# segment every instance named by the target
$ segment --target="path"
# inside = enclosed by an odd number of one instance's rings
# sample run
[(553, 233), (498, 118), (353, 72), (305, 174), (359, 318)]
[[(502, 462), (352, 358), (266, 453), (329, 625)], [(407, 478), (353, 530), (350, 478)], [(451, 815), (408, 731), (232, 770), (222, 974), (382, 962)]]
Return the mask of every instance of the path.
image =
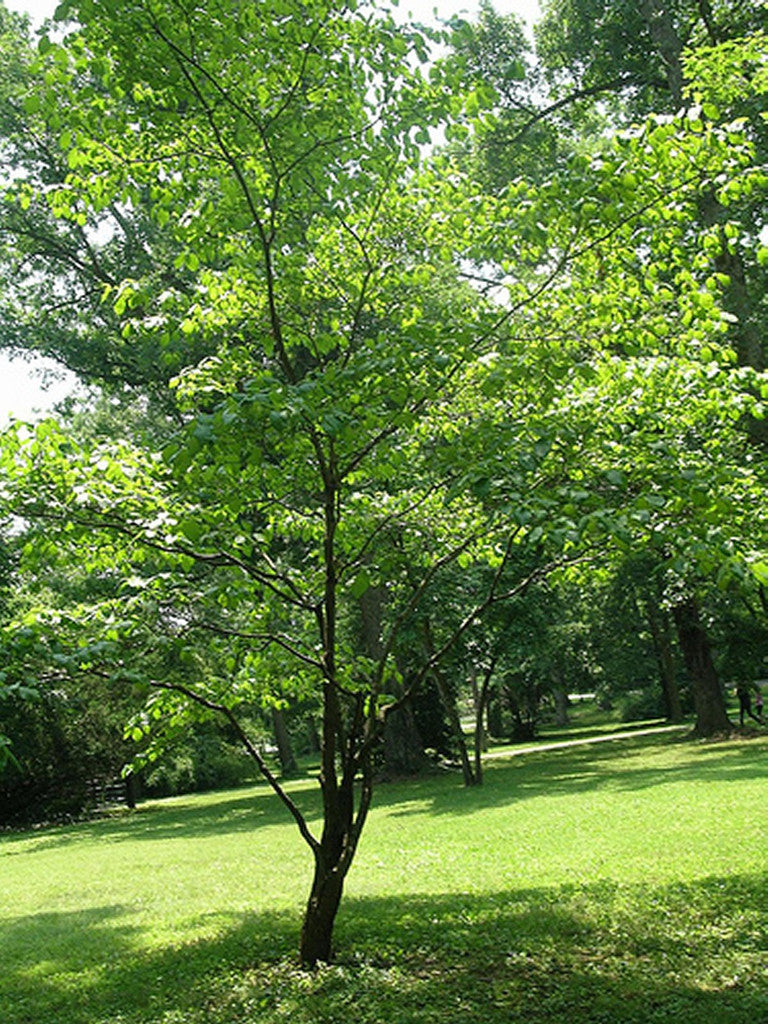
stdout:
[(691, 729), (691, 723), (661, 726), (635, 730), (627, 730), (576, 739), (550, 743), (530, 744), (523, 747), (490, 752), (483, 755), (483, 759), (489, 759), (516, 756), (533, 752), (546, 751), (570, 747), (630, 738)]

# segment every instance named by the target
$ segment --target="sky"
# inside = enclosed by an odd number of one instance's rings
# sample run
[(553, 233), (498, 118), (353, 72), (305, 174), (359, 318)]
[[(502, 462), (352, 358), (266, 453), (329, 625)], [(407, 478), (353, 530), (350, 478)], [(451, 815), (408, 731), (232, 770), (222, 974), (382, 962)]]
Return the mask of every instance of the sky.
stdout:
[[(12, 416), (21, 419), (30, 419), (44, 413), (73, 390), (76, 381), (50, 360), (30, 362), (21, 359), (11, 360), (0, 352), (0, 424)], [(433, 12), (437, 9), (443, 19), (459, 13), (471, 16), (479, 5), (473, 0), (442, 0), (436, 5), (433, 0), (400, 0), (400, 8), (422, 22), (433, 20)], [(38, 25), (46, 18), (51, 16), (60, 0), (5, 0), (7, 6), (15, 10), (29, 13), (34, 24)], [(537, 16), (539, 8), (538, 0), (495, 0), (495, 6), (499, 13), (516, 13), (530, 25)]]

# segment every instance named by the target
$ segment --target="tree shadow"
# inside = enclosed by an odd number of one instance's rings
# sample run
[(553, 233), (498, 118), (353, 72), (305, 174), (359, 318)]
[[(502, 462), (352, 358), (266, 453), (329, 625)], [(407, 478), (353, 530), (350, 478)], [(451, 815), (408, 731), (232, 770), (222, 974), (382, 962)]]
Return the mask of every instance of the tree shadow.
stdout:
[(664, 746), (677, 746), (686, 741), (675, 735), (625, 738), (605, 742), (538, 751), (534, 749), (511, 757), (489, 760), (484, 769), (484, 784), (480, 787), (463, 787), (458, 772), (438, 780), (405, 780), (394, 790), (379, 789), (376, 799), (377, 805), (388, 807), (394, 816), (427, 812), (434, 814), (470, 814), (487, 807), (518, 803), (524, 800), (552, 794), (571, 795), (593, 792), (608, 788), (614, 791), (637, 791), (651, 788), (670, 781), (743, 781), (745, 777), (768, 780), (768, 763), (764, 745), (732, 745), (718, 754), (709, 747), (690, 746), (691, 757), (686, 765), (635, 764), (636, 755), (647, 747), (656, 750)]
[[(36, 852), (70, 845), (89, 838), (113, 842), (128, 841), (205, 838), (233, 833), (247, 833), (264, 826), (284, 823), (289, 820), (285, 809), (265, 783), (238, 791), (228, 791), (224, 794), (209, 794), (212, 801), (200, 804), (198, 795), (142, 803), (133, 811), (122, 811), (100, 819), (42, 830), (11, 833), (3, 837), (3, 854), (30, 856)], [(305, 785), (291, 788), (291, 797), (306, 816), (311, 819), (321, 812), (317, 782), (308, 779)]]
[(351, 898), (343, 906), (337, 929), (338, 963), (311, 974), (299, 970), (292, 955), (298, 940), (298, 913), (240, 914), (218, 919), (217, 934), (181, 944), (149, 949), (129, 907), (109, 906), (66, 914), (45, 913), (0, 923), (0, 941), (5, 960), (0, 985), (3, 1024), (270, 1024), (290, 1020), (295, 1024), (334, 1024), (338, 1021), (491, 1024), (519, 1020), (531, 1024), (608, 1024), (659, 1024), (663, 1021), (708, 1020), (715, 1024), (751, 1024), (768, 1019), (768, 983), (764, 970), (768, 892), (761, 877), (739, 876), (666, 887), (622, 886), (610, 883), (472, 894), (444, 894)]

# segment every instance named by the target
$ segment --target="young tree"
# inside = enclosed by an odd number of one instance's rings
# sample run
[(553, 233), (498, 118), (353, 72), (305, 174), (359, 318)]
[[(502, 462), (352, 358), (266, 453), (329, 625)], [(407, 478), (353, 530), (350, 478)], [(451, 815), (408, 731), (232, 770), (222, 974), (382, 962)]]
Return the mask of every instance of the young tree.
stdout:
[[(50, 421), (31, 433), (20, 426), (5, 439), (3, 497), (14, 514), (45, 523), (63, 551), (122, 580), (120, 596), (78, 608), (55, 630), (61, 664), (91, 665), (152, 692), (145, 719), (223, 714), (295, 820), (315, 863), (299, 949), (305, 965), (331, 958), (333, 923), (373, 796), (372, 755), (386, 722), (484, 612), (526, 589), (542, 570), (613, 537), (628, 543), (675, 515), (726, 514), (710, 502), (718, 485), (735, 501), (753, 481), (712, 470), (732, 440), (733, 412), (749, 408), (742, 379), (701, 358), (675, 364), (668, 351), (699, 350), (721, 327), (720, 308), (692, 275), (663, 287), (656, 256), (681, 275), (687, 252), (681, 221), (700, 184), (740, 159), (713, 133), (675, 138), (663, 125), (627, 143), (615, 166), (593, 166), (597, 203), (578, 179), (486, 197), (449, 159), (423, 162), (428, 126), (466, 117), (482, 103), (438, 65), (427, 75), (412, 62), (428, 45), (422, 34), (355, 3), (213, 0), (169, 6), (158, 1), (74, 0), (59, 9), (82, 23), (62, 44), (45, 39), (25, 109), (40, 133), (54, 138), (68, 170), (50, 181), (35, 162), (17, 158), (4, 195), (7, 209), (48, 209), (82, 239), (97, 263), (135, 216), (151, 225), (132, 270), (104, 283), (107, 352), (134, 352), (146, 374), (154, 352), (178, 372), (160, 405), (171, 414), (160, 430), (83, 441)], [(268, 682), (274, 703), (285, 676), (314, 684), (321, 707), (321, 831), (316, 835), (249, 737), (239, 715)], [(405, 625), (424, 616), (429, 593), (448, 566), (488, 565), (484, 585), (442, 632), (405, 685), (396, 678), (395, 644)], [(378, 630), (361, 651), (351, 612), (369, 589), (385, 588)], [(38, 254), (30, 278), (56, 292), (59, 265), (47, 250)], [(543, 555), (532, 573), (512, 572), (521, 546)], [(67, 330), (87, 348), (89, 324), (72, 313)], [(623, 270), (635, 262), (648, 283), (626, 291)], [(211, 637), (212, 656), (197, 660), (189, 637)], [(590, 300), (596, 272), (611, 281), (595, 307)], [(714, 438), (702, 455), (693, 441), (708, 430)], [(39, 312), (43, 288), (31, 289), (30, 313)], [(23, 229), (6, 254), (26, 253)], [(496, 294), (503, 273), (510, 275), (502, 302)], [(673, 311), (681, 325), (661, 334)], [(628, 178), (649, 171), (637, 191)], [(617, 351), (638, 357), (617, 367)], [(490, 266), (485, 294), (478, 280)]]
[[(413, 70), (411, 53), (424, 53), (424, 37), (349, 3), (189, 4), (173, 9), (150, 0), (130, 6), (85, 1), (60, 7), (82, 24), (62, 44), (43, 39), (34, 90), (23, 101), (34, 126), (55, 138), (67, 170), (51, 180), (20, 157), (4, 199), (9, 210), (49, 209), (91, 252), (91, 266), (147, 217), (135, 271), (103, 282), (109, 349), (136, 352), (145, 371), (154, 352), (181, 370), (168, 403), (180, 428), (155, 451), (148, 433), (131, 441), (105, 437), (87, 445), (49, 423), (5, 446), (5, 465), (21, 486), (7, 501), (19, 514), (58, 526), (61, 540), (88, 565), (108, 567), (126, 580), (120, 598), (83, 608), (69, 658), (73, 668), (93, 663), (139, 685), (148, 677), (165, 698), (151, 702), (151, 713), (180, 715), (188, 705), (225, 715), (291, 813), (315, 860), (299, 953), (306, 965), (330, 958), (334, 918), (372, 798), (371, 756), (386, 717), (405, 700), (386, 698), (394, 638), (430, 581), (461, 554), (503, 563), (516, 529), (508, 512), (489, 518), (469, 495), (448, 495), (457, 467), (433, 454), (449, 442), (447, 410), (460, 394), (466, 406), (488, 372), (481, 361), (507, 316), (461, 282), (454, 261), (466, 246), (463, 224), (451, 220), (451, 183), (419, 170), (419, 146), (429, 140), (425, 126), (457, 102), (448, 87)], [(322, 706), (322, 831), (316, 835), (252, 743), (235, 712), (278, 656), (318, 680)], [(382, 581), (394, 598), (377, 656), (359, 656), (346, 640), (345, 608)], [(197, 677), (185, 659), (188, 635), (201, 630), (233, 645), (226, 672)], [(55, 290), (59, 267), (46, 248), (29, 268)], [(439, 551), (418, 542), (427, 519)], [(68, 323), (85, 340), (89, 327), (74, 316)], [(402, 549), (410, 553), (410, 577), (402, 575)], [(30, 312), (43, 297), (42, 285), (31, 292)], [(28, 235), (11, 225), (21, 249)]]

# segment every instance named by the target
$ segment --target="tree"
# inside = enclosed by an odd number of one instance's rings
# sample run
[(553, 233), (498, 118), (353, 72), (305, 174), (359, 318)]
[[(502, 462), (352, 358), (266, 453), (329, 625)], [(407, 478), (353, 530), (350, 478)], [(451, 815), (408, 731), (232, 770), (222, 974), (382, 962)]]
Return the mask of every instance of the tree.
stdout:
[[(301, 958), (307, 965), (330, 958), (333, 921), (372, 797), (371, 756), (385, 717), (387, 677), (394, 636), (429, 582), (461, 553), (504, 561), (510, 517), (481, 518), (471, 497), (455, 496), (450, 511), (443, 505), (456, 469), (431, 465), (431, 452), (444, 441), (444, 420), (431, 412), (479, 386), (494, 327), (508, 319), (459, 282), (452, 259), (466, 243), (448, 220), (436, 226), (437, 179), (415, 174), (425, 120), (441, 115), (452, 96), (411, 69), (410, 52), (426, 45), (419, 33), (397, 29), (387, 17), (363, 17), (353, 5), (273, 3), (269, 10), (238, 4), (187, 5), (184, 16), (152, 1), (127, 8), (86, 3), (65, 5), (83, 24), (63, 45), (43, 39), (40, 76), (25, 109), (56, 136), (69, 170), (44, 188), (28, 164), (5, 192), (8, 205), (46, 204), (67, 224), (82, 228), (93, 251), (138, 209), (149, 216), (158, 245), (139, 246), (148, 264), (138, 275), (105, 282), (103, 291), (124, 345), (142, 355), (169, 350), (187, 360), (172, 397), (181, 428), (159, 453), (109, 438), (88, 446), (50, 424), (6, 447), (6, 466), (24, 467), (25, 497), (7, 495), (17, 512), (61, 527), (60, 541), (90, 565), (108, 566), (126, 580), (121, 597), (81, 611), (80, 628), (90, 623), (91, 644), (72, 633), (71, 667), (93, 660), (140, 686), (154, 663), (152, 714), (179, 716), (188, 704), (225, 715), (289, 810), (314, 855), (315, 873), (302, 931)], [(319, 680), (322, 703), (322, 835), (316, 836), (243, 729), (235, 713), (276, 651)], [(342, 636), (344, 605), (387, 576), (395, 597), (379, 658), (358, 657)], [(175, 651), (183, 667), (188, 635), (196, 630), (226, 638), (233, 648), (222, 675), (159, 674)], [(388, 536), (396, 531), (418, 572), (415, 587), (399, 579)], [(419, 529), (427, 517), (443, 548), (439, 554), (418, 547)]]
[[(537, 50), (551, 89), (551, 99), (528, 105), (527, 120), (518, 105), (506, 106), (504, 89), (497, 89), (503, 105), (498, 124), (476, 139), (499, 174), (509, 170), (502, 145), (570, 110), (576, 115), (569, 142), (581, 154), (581, 175), (589, 164), (583, 131), (589, 124), (584, 104), (600, 99), (607, 106), (612, 127), (653, 110), (676, 110), (685, 104), (703, 103), (703, 108), (691, 109), (690, 121), (703, 126), (720, 122), (730, 131), (729, 118), (736, 113), (749, 115), (744, 138), (757, 147), (757, 165), (764, 141), (758, 54), (764, 49), (757, 27), (765, 22), (765, 11), (739, 4), (711, 5), (696, 3), (595, 4), (578, 0), (548, 3), (542, 23), (537, 28)], [(707, 272), (711, 284), (718, 280), (716, 302), (721, 303), (728, 322), (727, 334), (739, 364), (761, 370), (766, 365), (762, 347), (765, 287), (759, 236), (755, 228), (764, 199), (764, 188), (755, 176), (742, 192), (735, 178), (726, 188), (702, 179), (697, 199), (685, 212), (690, 242), (698, 238), (699, 250), (689, 249), (691, 265)], [(625, 255), (615, 262), (615, 251), (600, 247), (592, 291), (617, 296), (617, 279), (608, 284), (611, 263), (624, 277), (637, 275), (641, 290), (648, 285), (644, 260)], [(591, 144), (616, 173), (625, 172), (631, 188), (639, 179), (603, 138)], [(750, 440), (759, 442), (765, 431), (765, 418), (745, 414)], [(712, 689), (715, 668), (711, 664), (698, 681), (705, 692)], [(663, 256), (658, 265), (665, 284), (677, 287)], [(607, 190), (593, 181), (586, 189), (593, 190), (588, 206)], [(700, 706), (713, 707), (718, 700), (719, 685)], [(745, 88), (728, 89), (729, 70)], [(689, 665), (703, 665), (704, 649), (695, 657), (686, 657)], [(674, 145), (684, 129), (680, 122), (668, 138)], [(718, 723), (710, 727), (721, 730), (725, 713), (721, 698)], [(673, 199), (665, 211), (671, 221), (675, 204)], [(679, 636), (689, 642), (692, 634), (685, 629)], [(701, 732), (711, 728), (699, 721)], [(509, 117), (515, 122), (510, 136)], [(628, 351), (638, 350), (632, 342)]]
[[(745, 156), (714, 131), (682, 133), (662, 124), (616, 146), (622, 174), (605, 161), (590, 168), (599, 203), (578, 177), (489, 196), (447, 156), (424, 160), (427, 126), (483, 118), (483, 96), (465, 96), (449, 67), (415, 70), (410, 53), (427, 54), (424, 35), (357, 6), (270, 0), (267, 7), (221, 0), (172, 8), (151, 0), (129, 5), (83, 0), (61, 5), (82, 23), (62, 44), (44, 39), (25, 109), (35, 125), (54, 138), (69, 170), (50, 182), (35, 164), (19, 158), (4, 194), (9, 209), (47, 207), (69, 228), (82, 228), (96, 259), (135, 214), (153, 227), (135, 273), (104, 284), (105, 344), (134, 351), (145, 375), (153, 352), (171, 351), (178, 376), (156, 402), (169, 414), (156, 431), (81, 439), (65, 425), (18, 426), (4, 438), (2, 498), (15, 515), (46, 525), (25, 557), (40, 558), (44, 545), (120, 581), (120, 593), (77, 605), (56, 621), (42, 608), (35, 625), (66, 671), (93, 669), (149, 693), (138, 734), (158, 722), (222, 715), (291, 814), (314, 859), (314, 874), (299, 946), (304, 964), (330, 959), (334, 921), (373, 795), (373, 755), (386, 724), (485, 612), (523, 593), (546, 570), (613, 539), (628, 544), (677, 513), (695, 530), (713, 507), (717, 528), (754, 481), (717, 462), (734, 445), (733, 416), (750, 408), (745, 379), (695, 357), (677, 366), (667, 350), (700, 349), (722, 330), (721, 310), (693, 275), (665, 288), (658, 275), (682, 274), (693, 242), (680, 226), (701, 182), (732, 171)], [(264, 759), (242, 718), (257, 700), (279, 705), (287, 687), (310, 687), (321, 705), (321, 831), (318, 836)], [(408, 680), (397, 679), (396, 645), (407, 624), (427, 620), (434, 588), (452, 565), (486, 565), (482, 586), (445, 622)], [(385, 591), (378, 641), (362, 650), (354, 621), (361, 597), (379, 587)], [(54, 296), (59, 266), (46, 249), (35, 266)], [(636, 263), (649, 285), (625, 290), (624, 267)], [(596, 271), (609, 282), (596, 309), (589, 300)], [(30, 315), (46, 300), (42, 288), (30, 291)], [(23, 230), (6, 253), (26, 252)], [(673, 311), (681, 323), (658, 340)], [(701, 453), (694, 440), (708, 431), (712, 441)], [(617, 350), (636, 356), (615, 370)]]

